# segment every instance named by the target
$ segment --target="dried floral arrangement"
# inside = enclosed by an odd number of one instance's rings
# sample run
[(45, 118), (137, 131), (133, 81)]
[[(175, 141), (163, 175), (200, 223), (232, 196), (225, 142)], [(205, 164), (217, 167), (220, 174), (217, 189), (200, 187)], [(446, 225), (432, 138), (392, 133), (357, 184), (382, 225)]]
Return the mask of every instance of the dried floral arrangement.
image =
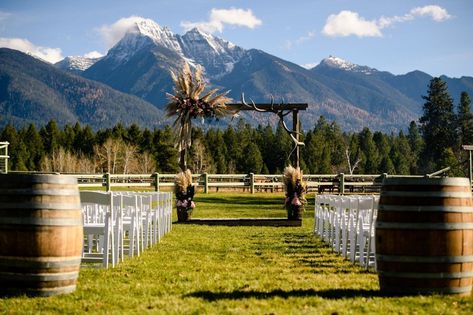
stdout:
[(217, 119), (234, 113), (225, 105), (232, 100), (226, 96), (228, 92), (217, 94), (218, 89), (213, 89), (200, 96), (204, 92), (206, 87), (201, 66), (197, 65), (193, 73), (188, 63), (185, 63), (181, 73), (177, 75), (171, 72), (172, 77), (175, 85), (173, 94), (166, 93), (170, 101), (166, 106), (166, 114), (168, 117), (177, 116), (173, 124), (176, 146), (179, 152), (184, 152), (181, 156), (181, 170), (185, 170), (185, 154), (186, 149), (190, 148), (192, 141), (191, 137), (192, 125), (192, 119), (201, 118), (202, 120), (209, 119)]
[(195, 207), (195, 204), (193, 200), (195, 192), (195, 188), (192, 181), (192, 174), (190, 170), (186, 170), (186, 171), (178, 173), (175, 178), (175, 187), (176, 205), (178, 212), (178, 218), (181, 221), (185, 221), (189, 218), (192, 211)]
[(303, 182), (303, 174), (300, 168), (295, 168), (291, 166), (287, 166), (284, 170), (283, 176), (284, 180), (285, 192), (286, 197), (285, 200), (285, 207), (288, 213), (288, 219), (300, 219), (301, 213), (304, 209), (304, 207), (307, 202), (305, 198), (306, 186)]

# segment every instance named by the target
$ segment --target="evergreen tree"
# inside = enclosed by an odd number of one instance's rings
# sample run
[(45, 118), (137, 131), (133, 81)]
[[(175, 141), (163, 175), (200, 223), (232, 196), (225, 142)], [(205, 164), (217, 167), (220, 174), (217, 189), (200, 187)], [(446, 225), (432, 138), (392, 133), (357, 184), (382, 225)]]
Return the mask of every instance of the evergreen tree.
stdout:
[(240, 161), (241, 165), (240, 166), (243, 173), (253, 173), (257, 174), (261, 173), (263, 166), (263, 161), (261, 153), (257, 145), (253, 142), (249, 142), (243, 150), (243, 156), (246, 157)]
[(57, 124), (55, 120), (50, 120), (48, 124), (40, 129), (40, 134), (42, 138), (44, 146), (45, 153), (49, 155), (58, 150), (60, 146), (61, 136), (61, 130), (59, 129)]
[(22, 138), (17, 131), (13, 125), (7, 124), (3, 130), (0, 136), (1, 141), (5, 141), (9, 142), (9, 169), (16, 171), (27, 171), (26, 160), (28, 159), (28, 155), (27, 150)]
[(22, 138), (27, 150), (27, 159), (25, 160), (25, 164), (28, 171), (38, 171), (40, 168), (40, 163), (42, 159), (45, 154), (42, 139), (34, 124), (30, 124), (27, 129), (22, 129), (19, 134)]
[(456, 128), (453, 101), (448, 92), (447, 84), (439, 78), (433, 78), (430, 82), (428, 89), (428, 95), (422, 97), (425, 101), (423, 108), (423, 115), (420, 119), (421, 127), (421, 131), (425, 144), (422, 153), (421, 163), (423, 172), (430, 172), (439, 168), (438, 161), (446, 148), (456, 148)]
[(394, 174), (405, 175), (409, 175), (410, 173), (411, 166), (417, 159), (412, 153), (408, 138), (404, 134), (402, 131), (400, 131), (398, 137), (393, 139), (393, 144), (390, 151), (389, 156), (393, 163), (395, 170)]
[(179, 170), (178, 159), (178, 154), (177, 150), (174, 146), (171, 127), (167, 126), (162, 130), (155, 130), (153, 139), (154, 147), (153, 151), (156, 161), (157, 171), (161, 173), (174, 173)]
[(365, 174), (378, 174), (379, 156), (375, 144), (373, 140), (373, 136), (370, 130), (366, 127), (359, 133), (359, 138), (360, 148), (363, 153), (363, 157), (361, 163), (363, 170)]
[(272, 128), (269, 124), (265, 126), (267, 127), (261, 128), (261, 126), (259, 131), (260, 135), (258, 143), (263, 159), (266, 169), (269, 174), (275, 174), (277, 167), (277, 163), (275, 155), (274, 156), (275, 136)]
[(290, 137), (284, 129), (281, 123), (278, 124), (275, 135), (275, 141), (273, 151), (274, 149), (274, 155), (276, 163), (276, 168), (275, 173), (277, 174), (283, 172), (284, 168), (288, 165), (292, 163), (290, 160), (290, 153), (294, 148), (294, 144)]
[(408, 134), (407, 138), (409, 145), (412, 159), (409, 159), (410, 163), (409, 164), (409, 174), (419, 174), (419, 169), (418, 162), (420, 153), (423, 149), (424, 143), (417, 125), (415, 121), (411, 121), (408, 130)]
[(473, 144), (473, 114), (471, 111), (471, 101), (469, 95), (465, 92), (461, 92), (460, 102), (458, 108), (458, 112), (457, 119), (458, 129), (460, 144), (464, 145), (469, 144), (469, 145)]

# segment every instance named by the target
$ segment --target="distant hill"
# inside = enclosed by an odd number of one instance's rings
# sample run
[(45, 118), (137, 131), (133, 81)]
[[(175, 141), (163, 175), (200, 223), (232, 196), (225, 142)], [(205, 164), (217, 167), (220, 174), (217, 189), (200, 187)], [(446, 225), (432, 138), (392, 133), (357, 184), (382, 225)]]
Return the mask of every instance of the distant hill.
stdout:
[[(309, 108), (301, 117), (304, 128), (311, 128), (321, 114), (330, 120), (336, 120), (345, 130), (358, 130), (365, 126), (378, 130), (390, 131), (406, 128), (410, 121), (415, 120), (422, 114), (422, 97), (426, 92), (431, 76), (417, 70), (404, 75), (396, 75), (365, 66), (357, 65), (336, 57), (331, 56), (321, 61), (319, 65), (309, 70), (260, 50), (252, 49), (246, 50), (222, 39), (195, 29), (189, 31), (182, 36), (174, 34), (166, 27), (162, 27), (151, 20), (143, 19), (112, 48), (106, 56), (81, 73), (85, 77), (105, 83), (118, 90), (138, 96), (161, 108), (167, 103), (165, 93), (172, 91), (173, 87), (170, 72), (178, 72), (184, 62), (202, 65), (209, 83), (224, 90), (230, 90), (230, 96), (239, 101), (242, 93), (256, 102), (269, 102), (272, 96), (278, 102), (305, 102), (309, 104)], [(457, 101), (461, 91), (473, 92), (471, 76), (458, 79), (445, 78), (450, 87), (452, 97)], [(269, 117), (253, 113), (245, 113), (244, 116), (254, 123), (265, 123)]]
[[(276, 103), (285, 102), (309, 103), (308, 109), (301, 114), (302, 128), (311, 129), (322, 114), (329, 120), (334, 120), (346, 130), (360, 130), (364, 127), (389, 132), (407, 128), (410, 122), (419, 118), (422, 114), (423, 99), (432, 76), (418, 70), (402, 75), (397, 75), (365, 66), (358, 65), (334, 56), (327, 57), (310, 70), (257, 49), (244, 49), (218, 37), (193, 29), (180, 36), (146, 18), (138, 21), (105, 56), (95, 60), (70, 56), (53, 66), (24, 54), (6, 49), (0, 50), (0, 125), (10, 122), (18, 125), (33, 122), (42, 124), (53, 118), (62, 123), (79, 121), (96, 127), (111, 126), (118, 122), (126, 124), (135, 122), (142, 126), (158, 126), (171, 121), (163, 121), (163, 109), (168, 100), (165, 95), (173, 91), (171, 72), (179, 72), (185, 62), (202, 65), (208, 86), (230, 91), (229, 96), (239, 102), (243, 92), (248, 100), (268, 103), (273, 97)], [(449, 87), (449, 91), (457, 107), (461, 92), (465, 91), (473, 97), (473, 77), (450, 78), (443, 76)], [(275, 123), (278, 117), (247, 111), (241, 114), (253, 124)]]
[(0, 48), (0, 126), (11, 123), (17, 126), (33, 123), (41, 125), (46, 123), (53, 118), (60, 124), (79, 122), (83, 124), (89, 124), (94, 128), (109, 127), (121, 122), (125, 124), (138, 123), (143, 126), (152, 127), (163, 123), (163, 113), (159, 109), (137, 97), (117, 91), (104, 84), (93, 81), (59, 70), (52, 65), (15, 50)]

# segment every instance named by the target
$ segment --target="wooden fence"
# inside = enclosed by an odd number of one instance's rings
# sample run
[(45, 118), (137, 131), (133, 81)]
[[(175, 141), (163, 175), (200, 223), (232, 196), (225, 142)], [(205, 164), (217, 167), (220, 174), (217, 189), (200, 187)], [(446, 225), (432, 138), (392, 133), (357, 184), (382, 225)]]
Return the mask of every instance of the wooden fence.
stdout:
[(8, 147), (9, 143), (7, 142), (0, 142), (0, 173), (8, 173), (8, 161), (9, 157), (8, 152)]
[[(283, 191), (284, 187), (282, 175), (249, 174), (205, 174), (194, 174), (193, 177), (198, 189), (201, 189), (205, 194), (211, 191), (234, 190), (242, 190), (252, 193), (264, 191), (269, 192)], [(384, 174), (380, 175), (348, 175), (341, 173), (342, 174), (320, 175), (304, 175), (304, 181), (307, 183), (308, 192), (344, 194), (352, 194), (375, 193), (379, 192)], [(150, 174), (107, 174), (68, 174), (78, 178), (79, 187), (104, 187), (108, 191), (118, 187), (146, 187), (156, 191), (173, 189), (175, 174), (162, 174), (158, 173)]]

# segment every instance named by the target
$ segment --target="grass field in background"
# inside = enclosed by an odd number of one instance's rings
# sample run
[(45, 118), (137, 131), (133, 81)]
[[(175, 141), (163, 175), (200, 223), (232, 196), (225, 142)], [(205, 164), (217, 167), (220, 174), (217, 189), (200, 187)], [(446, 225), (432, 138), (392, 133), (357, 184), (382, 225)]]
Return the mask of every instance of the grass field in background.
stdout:
[[(234, 227), (187, 225), (175, 224), (171, 233), (165, 236), (159, 244), (145, 252), (139, 257), (127, 259), (116, 268), (107, 270), (86, 266), (81, 269), (77, 290), (73, 294), (43, 298), (14, 297), (0, 299), (0, 313), (11, 314), (144, 314), (307, 314), (471, 314), (473, 309), (473, 297), (463, 298), (447, 296), (436, 296), (390, 297), (380, 294), (376, 274), (367, 272), (336, 255), (312, 233), (313, 221), (313, 203), (305, 213), (302, 227)], [(286, 216), (282, 206), (283, 194), (197, 194), (194, 217), (259, 217)]]

